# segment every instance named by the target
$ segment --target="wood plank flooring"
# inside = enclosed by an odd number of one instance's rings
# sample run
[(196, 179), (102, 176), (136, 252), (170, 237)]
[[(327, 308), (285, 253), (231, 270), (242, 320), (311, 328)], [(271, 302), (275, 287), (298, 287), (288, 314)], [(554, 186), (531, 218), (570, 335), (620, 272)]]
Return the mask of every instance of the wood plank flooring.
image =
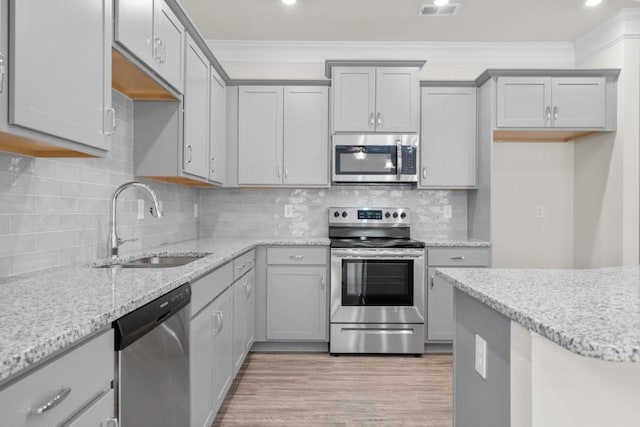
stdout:
[(334, 357), (327, 354), (313, 353), (302, 354), (282, 353), (250, 353), (237, 377), (212, 426), (410, 426), (443, 427), (452, 425), (452, 355), (426, 355), (422, 357), (370, 356), (346, 356)]

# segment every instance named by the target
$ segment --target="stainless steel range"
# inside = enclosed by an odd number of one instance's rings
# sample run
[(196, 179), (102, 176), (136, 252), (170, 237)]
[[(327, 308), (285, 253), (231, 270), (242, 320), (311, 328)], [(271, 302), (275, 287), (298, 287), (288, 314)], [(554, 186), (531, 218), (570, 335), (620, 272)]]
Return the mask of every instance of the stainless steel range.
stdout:
[(331, 304), (330, 353), (361, 353), (422, 354), (424, 347), (424, 321), (425, 317), (424, 296), (424, 243), (410, 239), (410, 211), (405, 208), (335, 207), (329, 209), (329, 236), (331, 240)]

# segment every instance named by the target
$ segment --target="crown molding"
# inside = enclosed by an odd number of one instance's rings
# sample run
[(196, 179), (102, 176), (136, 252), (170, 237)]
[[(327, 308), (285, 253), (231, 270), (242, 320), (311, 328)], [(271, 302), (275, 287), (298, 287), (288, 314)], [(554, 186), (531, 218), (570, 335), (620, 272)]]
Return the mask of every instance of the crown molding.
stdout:
[(574, 44), (575, 58), (575, 63), (580, 64), (586, 59), (601, 51), (626, 38), (640, 38), (640, 8), (627, 8), (621, 10), (614, 14), (592, 29), (575, 40)]
[(556, 68), (574, 67), (574, 43), (515, 43), (499, 42), (493, 43), (479, 42), (334, 42), (264, 41), (226, 41), (208, 40), (207, 44), (220, 62), (242, 64), (324, 64), (326, 60), (427, 60), (428, 64), (463, 65), (480, 65), (497, 68), (504, 67), (523, 66)]

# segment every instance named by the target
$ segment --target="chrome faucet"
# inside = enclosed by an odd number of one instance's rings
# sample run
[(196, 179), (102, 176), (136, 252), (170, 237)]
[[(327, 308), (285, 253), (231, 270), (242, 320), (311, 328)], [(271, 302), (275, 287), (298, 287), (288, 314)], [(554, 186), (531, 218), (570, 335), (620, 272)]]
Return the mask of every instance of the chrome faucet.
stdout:
[(129, 187), (136, 187), (145, 189), (149, 192), (153, 200), (154, 208), (151, 213), (158, 218), (162, 218), (162, 211), (159, 209), (157, 196), (153, 190), (147, 185), (140, 182), (127, 182), (116, 189), (111, 199), (111, 209), (109, 227), (108, 247), (107, 251), (113, 259), (118, 256), (118, 250), (120, 245), (125, 242), (138, 240), (136, 239), (121, 240), (117, 235), (116, 222), (116, 204), (119, 194)]

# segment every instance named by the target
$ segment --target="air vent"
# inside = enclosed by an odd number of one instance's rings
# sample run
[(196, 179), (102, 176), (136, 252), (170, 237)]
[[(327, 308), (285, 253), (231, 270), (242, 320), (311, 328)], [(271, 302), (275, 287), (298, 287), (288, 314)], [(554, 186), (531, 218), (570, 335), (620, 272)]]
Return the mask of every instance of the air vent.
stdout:
[(441, 16), (452, 15), (456, 14), (461, 5), (459, 4), (449, 4), (442, 6), (437, 6), (430, 4), (425, 4), (420, 7), (419, 14), (421, 16)]

